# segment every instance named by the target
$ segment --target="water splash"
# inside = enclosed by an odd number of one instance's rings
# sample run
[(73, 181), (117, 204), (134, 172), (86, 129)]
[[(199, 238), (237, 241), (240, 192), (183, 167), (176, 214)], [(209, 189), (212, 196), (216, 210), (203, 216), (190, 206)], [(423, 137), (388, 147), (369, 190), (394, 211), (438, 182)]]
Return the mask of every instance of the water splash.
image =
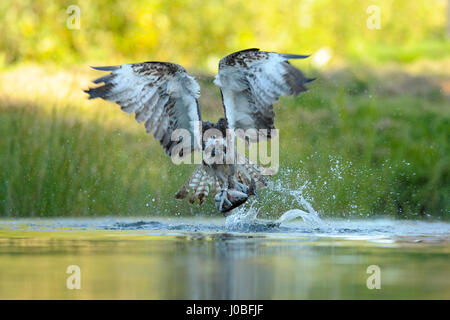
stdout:
[(295, 219), (301, 217), (305, 223), (313, 227), (323, 227), (328, 225), (319, 217), (319, 213), (315, 210), (310, 202), (305, 195), (305, 188), (310, 184), (309, 181), (305, 181), (299, 188), (292, 188), (286, 182), (286, 175), (290, 175), (295, 174), (298, 182), (300, 179), (300, 171), (294, 172), (290, 169), (287, 169), (281, 173), (280, 177), (271, 183), (270, 183), (269, 187), (271, 191), (277, 193), (282, 199), (284, 203), (289, 203), (293, 206), (298, 206), (302, 209), (296, 208), (286, 211), (277, 221), (281, 224)]
[(226, 217), (225, 224), (225, 225), (230, 227), (238, 225), (244, 223), (249, 223), (253, 222), (257, 219), (258, 211), (253, 208), (253, 206), (252, 206), (248, 209), (239, 208), (236, 210), (230, 215)]
[(275, 221), (280, 224), (285, 223), (293, 220), (299, 217), (301, 217), (305, 223), (311, 226), (318, 227), (322, 227), (326, 223), (317, 216), (319, 215), (309, 213), (304, 211), (300, 209), (291, 209), (282, 214), (280, 218)]
[(319, 228), (328, 227), (328, 224), (324, 222), (305, 195), (305, 189), (310, 183), (307, 181), (299, 187), (291, 187), (287, 182), (287, 178), (295, 176), (300, 182), (300, 173), (289, 169), (284, 169), (277, 179), (269, 183), (267, 188), (271, 191), (268, 194), (269, 197), (288, 204), (294, 208), (285, 212), (276, 220), (264, 220), (258, 218), (259, 211), (255, 207), (256, 202), (250, 202), (248, 206), (240, 207), (234, 210), (232, 215), (228, 216), (225, 223), (227, 229), (232, 230), (238, 230), (247, 229), (251, 226), (264, 226), (270, 229), (276, 227), (300, 217), (308, 227)]

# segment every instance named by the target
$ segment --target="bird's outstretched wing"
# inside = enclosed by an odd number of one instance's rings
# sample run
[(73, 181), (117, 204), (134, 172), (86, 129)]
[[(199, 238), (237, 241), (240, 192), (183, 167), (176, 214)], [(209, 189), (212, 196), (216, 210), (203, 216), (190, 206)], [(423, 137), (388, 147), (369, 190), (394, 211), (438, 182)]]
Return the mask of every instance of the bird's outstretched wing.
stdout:
[(297, 95), (306, 90), (305, 84), (315, 79), (307, 79), (299, 70), (289, 64), (288, 59), (302, 59), (309, 56), (299, 55), (282, 54), (261, 51), (257, 49), (249, 49), (233, 53), (223, 58), (219, 64), (219, 72), (214, 81), (221, 89), (223, 103), (228, 125), (231, 129), (269, 129), (274, 129), (274, 117), (273, 104), (281, 96)]
[(93, 83), (98, 84), (103, 83), (103, 85), (84, 91), (89, 94), (89, 99), (98, 98), (114, 102), (121, 106), (122, 110), (128, 113), (135, 113), (135, 118), (139, 123), (144, 122), (147, 132), (151, 132), (163, 147), (170, 157), (173, 147), (180, 141), (172, 141), (171, 136), (176, 129), (187, 129), (193, 138), (191, 144), (192, 149), (197, 146), (194, 131), (194, 121), (202, 121), (198, 105), (198, 100), (200, 87), (193, 77), (188, 74), (183, 67), (176, 64), (163, 62), (143, 62), (145, 63), (126, 64), (118, 66), (102, 67), (92, 67), (101, 71), (111, 71), (108, 75), (94, 80)]

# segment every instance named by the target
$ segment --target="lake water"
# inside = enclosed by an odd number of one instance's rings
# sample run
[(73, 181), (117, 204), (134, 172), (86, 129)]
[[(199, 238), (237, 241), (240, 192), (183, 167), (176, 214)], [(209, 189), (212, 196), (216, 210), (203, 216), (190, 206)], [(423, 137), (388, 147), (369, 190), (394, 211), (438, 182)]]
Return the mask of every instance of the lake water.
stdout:
[[(0, 299), (450, 299), (450, 223), (439, 222), (384, 220), (323, 220), (319, 221), (297, 220), (283, 222), (279, 226), (262, 223), (250, 219), (232, 221), (221, 218), (158, 218), (152, 217), (125, 219), (111, 217), (98, 219), (50, 219), (0, 220)], [(81, 289), (68, 289), (66, 283), (69, 276), (66, 272), (69, 265), (79, 266)], [(372, 265), (379, 266), (381, 289), (369, 289), (367, 268)]]

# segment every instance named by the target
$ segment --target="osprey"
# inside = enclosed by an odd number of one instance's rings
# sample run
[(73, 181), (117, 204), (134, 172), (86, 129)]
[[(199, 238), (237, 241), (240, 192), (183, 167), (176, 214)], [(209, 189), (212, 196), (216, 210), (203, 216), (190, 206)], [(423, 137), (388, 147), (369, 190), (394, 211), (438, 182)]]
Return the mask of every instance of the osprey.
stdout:
[[(156, 61), (92, 68), (101, 71), (111, 71), (108, 75), (96, 79), (92, 83), (103, 85), (85, 90), (89, 95), (89, 99), (100, 98), (117, 103), (127, 113), (135, 113), (135, 118), (139, 123), (144, 122), (146, 130), (158, 140), (169, 157), (177, 153), (183, 157), (183, 151), (177, 151), (176, 147), (183, 139), (173, 139), (176, 130), (184, 129), (194, 137), (190, 142), (189, 151), (212, 149), (213, 155), (221, 150), (220, 157), (226, 158), (225, 136), (227, 130), (274, 129), (274, 117), (273, 104), (282, 96), (296, 96), (307, 90), (305, 84), (315, 79), (307, 79), (300, 71), (289, 64), (288, 59), (303, 59), (309, 57), (304, 55), (281, 54), (261, 51), (257, 49), (249, 49), (233, 53), (220, 60), (218, 73), (213, 83), (220, 87), (225, 117), (214, 123), (202, 121), (198, 102), (200, 87), (194, 78), (188, 74), (182, 66), (173, 63)], [(194, 203), (197, 198), (202, 205), (210, 190), (217, 209), (225, 215), (231, 210), (241, 205), (252, 195), (257, 195), (256, 189), (267, 186), (267, 181), (261, 172), (261, 167), (240, 154), (234, 152), (235, 156), (233, 162), (209, 163), (203, 161), (193, 172), (188, 180), (174, 196), (178, 199), (183, 199), (190, 194), (190, 204)], [(218, 130), (223, 136), (211, 136), (206, 142), (201, 142), (195, 127), (195, 123), (200, 123), (202, 136), (209, 129)]]

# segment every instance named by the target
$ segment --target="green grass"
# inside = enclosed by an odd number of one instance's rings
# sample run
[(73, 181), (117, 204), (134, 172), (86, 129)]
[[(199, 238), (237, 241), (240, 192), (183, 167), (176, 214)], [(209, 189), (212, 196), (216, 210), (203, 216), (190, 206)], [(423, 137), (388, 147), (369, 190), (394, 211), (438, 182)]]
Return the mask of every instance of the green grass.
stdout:
[(368, 62), (381, 62), (387, 63), (391, 62), (408, 63), (424, 58), (435, 59), (442, 59), (449, 56), (450, 48), (450, 41), (443, 39), (426, 39), (426, 40), (409, 43), (397, 44), (396, 45), (383, 43), (384, 44), (369, 44), (363, 50), (350, 47), (348, 50), (348, 56), (349, 60), (357, 61), (361, 64), (361, 61)]
[[(379, 83), (355, 79), (347, 84), (328, 87), (330, 83), (318, 81), (310, 95), (305, 95), (297, 99), (286, 101), (286, 108), (280, 108), (279, 115), (288, 119), (286, 136), (293, 137), (298, 136), (298, 143), (283, 140), (281, 148), (282, 152), (281, 159), (285, 159), (284, 166), (300, 168), (303, 178), (311, 182), (306, 190), (318, 210), (332, 214), (351, 213), (357, 215), (379, 214), (406, 217), (428, 215), (448, 217), (449, 203), (449, 150), (448, 145), (449, 131), (449, 104), (446, 98), (435, 96), (434, 89), (430, 92), (430, 97), (415, 96), (410, 93), (390, 96), (376, 93)], [(323, 86), (330, 90), (324, 93)], [(299, 119), (308, 119), (305, 123)]]
[[(379, 215), (406, 218), (434, 217), (448, 219), (450, 206), (449, 158), (450, 108), (449, 99), (430, 80), (427, 86), (420, 85), (421, 90), (414, 89), (414, 84), (422, 79), (408, 77), (393, 83), (369, 71), (341, 72), (330, 76), (318, 75), (318, 80), (310, 85), (311, 90), (297, 98), (283, 98), (276, 107), (276, 126), (280, 131), (280, 173), (270, 179), (294, 191), (304, 185), (302, 194), (317, 211), (328, 217), (373, 216)], [(141, 128), (133, 131), (107, 118), (99, 107), (98, 116), (86, 117), (71, 103), (50, 107), (37, 103), (1, 100), (0, 109), (0, 215), (15, 217), (83, 216), (104, 215), (189, 215), (193, 214), (218, 215), (210, 200), (201, 207), (174, 200), (173, 195), (187, 178), (194, 166), (175, 166), (164, 154), (158, 143)], [(262, 200), (252, 202), (253, 207), (274, 216), (281, 212), (298, 206), (292, 198), (284, 193), (269, 188), (261, 192)], [(219, 90), (202, 80), (202, 104), (205, 119), (216, 120), (221, 111)], [(406, 78), (409, 82), (405, 90), (402, 84)]]

